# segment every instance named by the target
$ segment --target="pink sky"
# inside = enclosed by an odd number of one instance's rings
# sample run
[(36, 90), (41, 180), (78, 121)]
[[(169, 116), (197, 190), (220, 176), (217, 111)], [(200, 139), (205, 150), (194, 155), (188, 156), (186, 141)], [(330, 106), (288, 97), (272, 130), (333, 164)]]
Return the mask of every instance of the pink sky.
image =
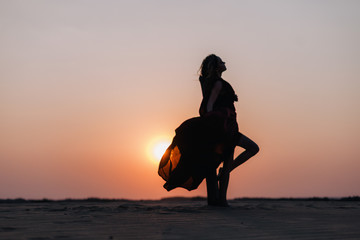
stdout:
[(262, 151), (258, 155), (232, 173), (228, 197), (282, 197), (341, 196), (360, 195), (360, 151), (359, 147), (360, 127), (360, 47), (360, 2), (356, 1), (190, 1), (156, 1), (4, 1), (0, 3), (0, 198), (81, 198), (85, 197), (151, 199), (174, 196), (205, 196), (206, 190), (203, 183), (197, 191), (188, 192), (180, 188), (169, 193), (162, 187), (163, 181), (157, 174), (158, 161), (152, 154), (153, 145), (160, 140), (171, 141), (176, 127), (184, 120), (197, 115), (202, 93), (197, 78), (197, 71), (203, 58), (210, 53), (218, 54), (226, 62), (228, 70), (223, 76), (234, 88), (240, 100), (236, 105), (240, 130), (258, 143)]

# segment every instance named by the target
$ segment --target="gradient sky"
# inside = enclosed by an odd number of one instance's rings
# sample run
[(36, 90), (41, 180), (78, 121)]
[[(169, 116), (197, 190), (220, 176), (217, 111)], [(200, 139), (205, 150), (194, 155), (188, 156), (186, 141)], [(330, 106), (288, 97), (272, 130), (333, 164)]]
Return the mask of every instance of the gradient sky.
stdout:
[(222, 77), (232, 84), (240, 100), (236, 104), (240, 131), (258, 143), (261, 149), (258, 155), (234, 171), (230, 178), (229, 197), (295, 197), (360, 195), (360, 46), (360, 1), (342, 0), (296, 0), (170, 1), (161, 0), (95, 1), (7, 1), (3, 0), (0, 6), (0, 198), (50, 198), (54, 199), (95, 197), (108, 198), (153, 199), (174, 196), (207, 196), (204, 182), (196, 191), (177, 189), (168, 193), (162, 186), (164, 182), (157, 174), (158, 162), (152, 154), (153, 145), (160, 140), (171, 141), (176, 127), (185, 120), (198, 115), (201, 94), (197, 72), (204, 57), (211, 53), (217, 54), (226, 62), (228, 70)]

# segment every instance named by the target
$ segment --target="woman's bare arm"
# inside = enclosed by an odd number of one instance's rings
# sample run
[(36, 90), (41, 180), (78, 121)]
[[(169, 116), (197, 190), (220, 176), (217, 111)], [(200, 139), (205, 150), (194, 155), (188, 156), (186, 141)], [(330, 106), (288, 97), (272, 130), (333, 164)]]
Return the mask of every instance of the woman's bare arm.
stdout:
[(207, 112), (209, 112), (213, 111), (213, 107), (216, 100), (219, 94), (222, 87), (222, 82), (220, 81), (216, 81), (214, 85), (211, 92), (208, 102), (206, 108), (207, 106)]

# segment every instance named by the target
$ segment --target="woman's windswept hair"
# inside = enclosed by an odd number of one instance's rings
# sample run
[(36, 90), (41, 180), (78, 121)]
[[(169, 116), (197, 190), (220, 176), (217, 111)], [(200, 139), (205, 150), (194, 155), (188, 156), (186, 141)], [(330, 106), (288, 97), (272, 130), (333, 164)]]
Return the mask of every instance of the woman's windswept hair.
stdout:
[(201, 81), (205, 79), (206, 78), (212, 77), (216, 71), (216, 69), (218, 65), (218, 61), (219, 57), (214, 54), (210, 54), (204, 59), (199, 70), (200, 74), (199, 79)]

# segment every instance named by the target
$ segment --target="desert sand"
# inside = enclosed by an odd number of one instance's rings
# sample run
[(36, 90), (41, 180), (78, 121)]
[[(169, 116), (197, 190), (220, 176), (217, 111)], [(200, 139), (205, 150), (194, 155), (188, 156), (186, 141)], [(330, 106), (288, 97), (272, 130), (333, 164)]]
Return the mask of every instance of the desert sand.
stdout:
[(57, 239), (360, 239), (360, 202), (358, 198), (342, 199), (237, 199), (229, 200), (230, 208), (206, 206), (206, 198), (172, 198), (153, 201), (108, 200), (100, 199), (49, 201), (51, 200), (29, 201), (20, 199), (14, 200), (0, 200), (0, 239), (19, 239), (34, 240)]

